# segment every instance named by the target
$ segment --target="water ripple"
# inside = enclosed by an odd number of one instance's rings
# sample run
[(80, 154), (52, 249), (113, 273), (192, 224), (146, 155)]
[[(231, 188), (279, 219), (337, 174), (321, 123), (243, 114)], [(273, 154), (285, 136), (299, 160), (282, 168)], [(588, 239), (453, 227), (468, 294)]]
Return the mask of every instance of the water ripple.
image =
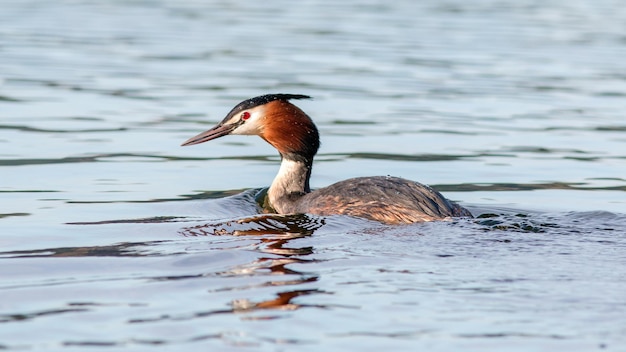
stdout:
[[(625, 7), (620, 1), (445, 1), (363, 2), (322, 0), (291, 2), (106, 1), (2, 1), (0, 33), (0, 245), (3, 341), (0, 349), (75, 349), (165, 346), (180, 350), (279, 349), (354, 350), (613, 350), (624, 346), (624, 257), (626, 225), (625, 103), (626, 85)], [(179, 148), (181, 142), (220, 121), (238, 101), (265, 93), (300, 93), (317, 97), (298, 105), (314, 119), (322, 134), (322, 146), (313, 173), (315, 187), (347, 178), (377, 174), (399, 175), (429, 184), (466, 204), (477, 218), (392, 227), (348, 217), (278, 216), (259, 214), (258, 194), (274, 177), (280, 157), (259, 138), (227, 137), (195, 148)]]

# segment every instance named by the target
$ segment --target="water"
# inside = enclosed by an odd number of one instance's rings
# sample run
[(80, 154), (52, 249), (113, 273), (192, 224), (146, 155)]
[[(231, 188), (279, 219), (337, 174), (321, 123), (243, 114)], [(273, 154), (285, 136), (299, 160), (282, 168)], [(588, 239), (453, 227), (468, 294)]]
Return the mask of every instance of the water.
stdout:
[[(0, 20), (0, 346), (9, 350), (107, 350), (124, 349), (309, 350), (554, 351), (624, 350), (626, 331), (626, 161), (626, 60), (626, 9), (618, 1), (498, 1), (346, 2), (317, 1), (256, 3), (149, 1), (3, 1)], [(270, 183), (278, 167), (275, 151), (258, 138), (231, 137), (184, 149), (179, 143), (218, 122), (239, 100), (271, 92), (310, 94), (316, 99), (297, 103), (316, 120), (323, 139), (311, 186), (320, 187), (348, 177), (391, 174), (430, 184), (471, 209), (477, 218), (396, 227), (342, 217), (291, 216), (242, 221), (255, 213), (254, 192)]]

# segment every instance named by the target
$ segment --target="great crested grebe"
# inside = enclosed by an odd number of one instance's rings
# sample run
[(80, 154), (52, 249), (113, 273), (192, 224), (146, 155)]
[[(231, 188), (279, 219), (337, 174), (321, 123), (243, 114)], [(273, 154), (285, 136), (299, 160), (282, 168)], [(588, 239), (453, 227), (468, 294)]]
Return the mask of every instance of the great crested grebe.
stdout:
[(412, 181), (396, 177), (382, 176), (353, 178), (338, 182), (327, 187), (311, 191), (309, 184), (314, 156), (317, 152), (320, 144), (318, 130), (309, 116), (296, 106), (289, 102), (290, 99), (309, 99), (307, 95), (281, 94), (268, 94), (245, 100), (234, 107), (221, 122), (212, 128), (189, 139), (182, 146), (198, 144), (227, 135), (258, 135), (279, 151), (281, 158), (281, 166), (267, 193), (266, 203), (275, 212), (281, 214), (306, 213), (320, 215), (331, 215), (340, 214), (374, 220), (389, 224), (399, 224), (440, 220), (452, 217), (472, 217), (471, 213), (466, 209), (443, 197), (440, 193), (425, 185)]

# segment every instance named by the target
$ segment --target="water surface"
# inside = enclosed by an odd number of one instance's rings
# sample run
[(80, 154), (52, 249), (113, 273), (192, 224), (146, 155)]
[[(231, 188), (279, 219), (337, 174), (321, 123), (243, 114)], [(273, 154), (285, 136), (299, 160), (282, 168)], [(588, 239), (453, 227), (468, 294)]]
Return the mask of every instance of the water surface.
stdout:
[[(493, 1), (432, 1), (393, 3), (324, 1), (253, 3), (174, 1), (45, 2), (3, 1), (0, 25), (0, 348), (11, 350), (185, 349), (250, 350), (430, 350), (434, 351), (535, 350), (622, 350), (626, 340), (626, 177), (626, 62), (626, 11), (619, 1), (520, 1), (510, 4)], [(179, 143), (220, 121), (233, 105), (246, 98), (272, 92), (308, 94), (316, 99), (296, 102), (316, 121), (323, 138), (313, 173), (312, 187), (321, 187), (353, 176), (392, 175), (427, 183), (469, 208), (477, 218), (393, 227), (346, 217), (256, 217), (254, 195), (271, 182), (280, 161), (274, 150), (257, 137), (231, 137), (184, 149)]]

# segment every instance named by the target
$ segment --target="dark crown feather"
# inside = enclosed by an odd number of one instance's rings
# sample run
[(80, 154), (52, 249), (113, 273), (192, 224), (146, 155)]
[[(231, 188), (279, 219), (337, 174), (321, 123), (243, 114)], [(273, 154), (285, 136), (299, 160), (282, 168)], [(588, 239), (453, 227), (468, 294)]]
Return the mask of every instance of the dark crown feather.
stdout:
[(276, 100), (284, 100), (286, 101), (292, 99), (311, 99), (311, 97), (307, 95), (295, 94), (268, 94), (259, 96), (245, 100), (236, 105), (227, 115), (226, 119), (241, 111), (249, 109), (254, 107), (263, 105)]

